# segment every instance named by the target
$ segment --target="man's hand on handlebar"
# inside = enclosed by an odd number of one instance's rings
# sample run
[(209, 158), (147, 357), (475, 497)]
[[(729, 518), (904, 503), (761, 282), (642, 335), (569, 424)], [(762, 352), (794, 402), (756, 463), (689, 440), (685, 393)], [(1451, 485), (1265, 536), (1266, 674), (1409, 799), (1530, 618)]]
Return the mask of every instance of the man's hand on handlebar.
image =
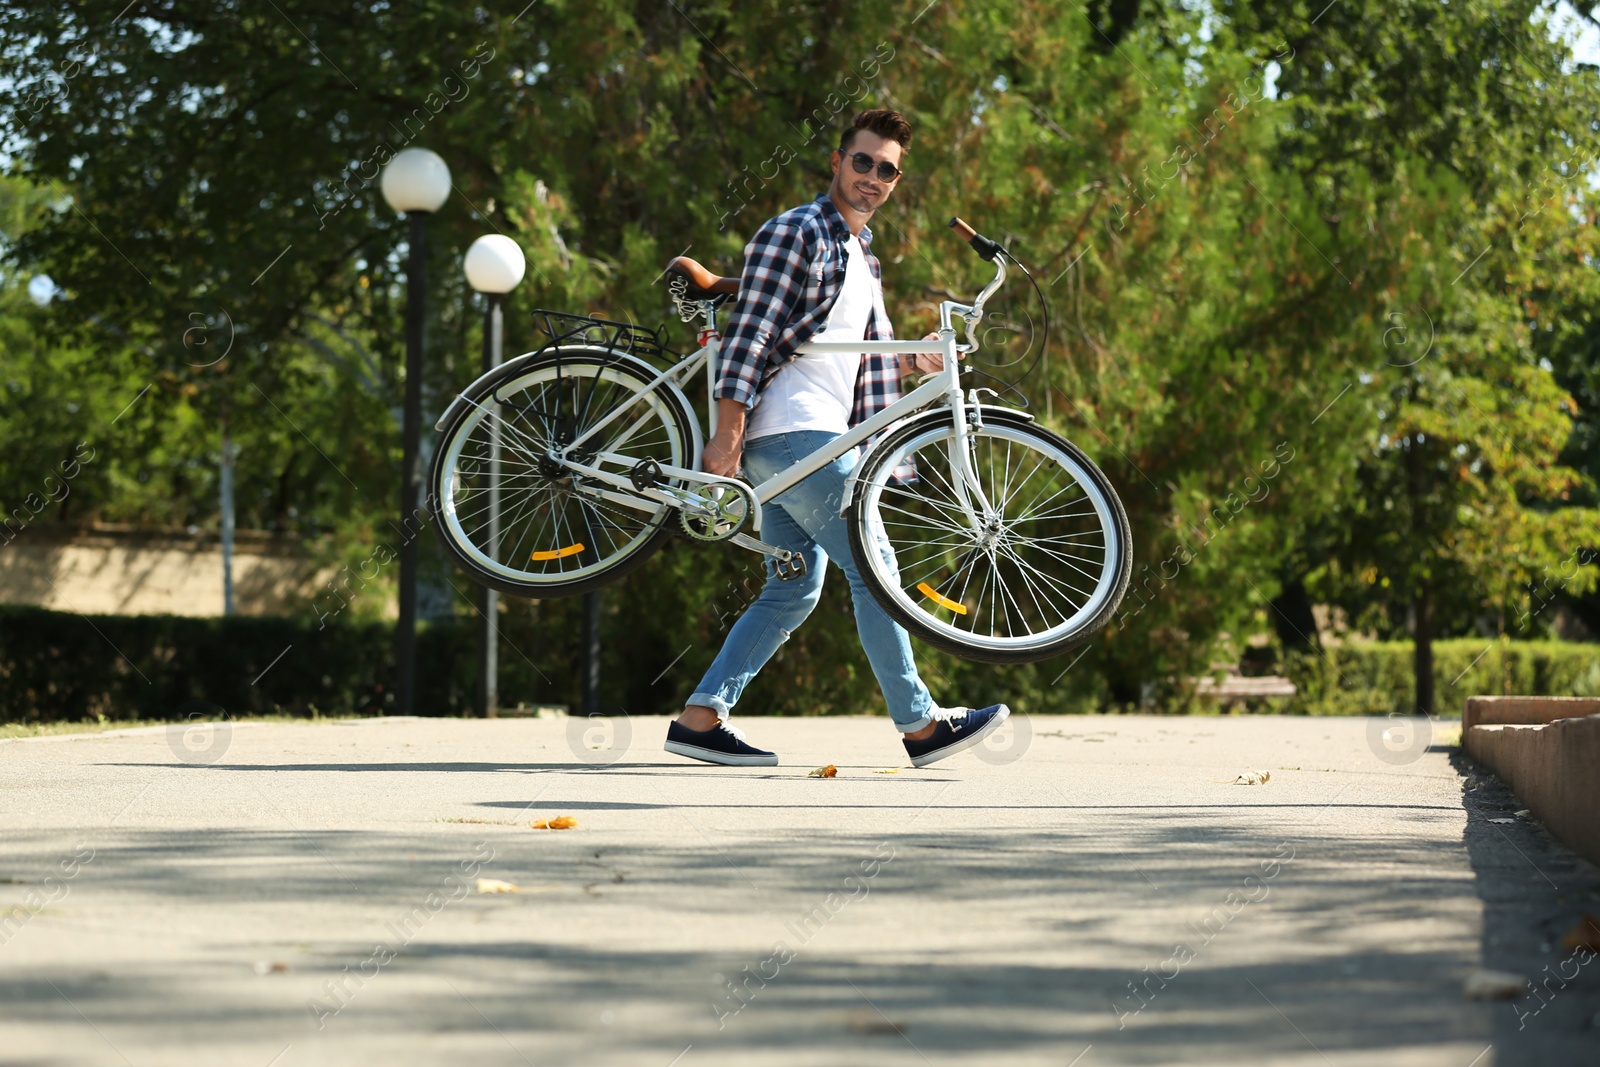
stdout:
[[(944, 359), (942, 353), (916, 353), (899, 356), (902, 370), (904, 374), (927, 374), (938, 373), (944, 369)], [(924, 336), (921, 340), (940, 340), (939, 332), (935, 331)], [(958, 359), (964, 358), (964, 353), (958, 353)]]

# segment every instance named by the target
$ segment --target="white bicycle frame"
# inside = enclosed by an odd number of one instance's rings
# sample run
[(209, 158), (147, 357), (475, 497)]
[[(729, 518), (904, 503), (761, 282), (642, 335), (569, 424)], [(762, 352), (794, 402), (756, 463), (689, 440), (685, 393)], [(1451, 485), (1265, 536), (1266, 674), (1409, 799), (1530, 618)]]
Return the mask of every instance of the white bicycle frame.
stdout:
[[(1003, 254), (995, 256), (997, 274), (970, 306), (946, 300), (939, 305), (940, 327), (937, 340), (903, 341), (812, 342), (798, 348), (799, 353), (937, 354), (943, 356), (944, 367), (887, 408), (755, 487), (737, 478), (717, 476), (696, 469), (660, 464), (657, 469), (664, 476), (699, 485), (735, 485), (753, 502), (749, 528), (760, 533), (763, 505), (889, 427), (942, 400), (953, 414), (954, 433), (948, 447), (951, 470), (961, 474), (954, 488), (964, 515), (976, 532), (995, 522), (995, 512), (972, 468), (968, 446), (969, 416), (977, 414), (977, 399), (962, 395), (960, 357), (978, 348), (972, 332), (982, 317), (984, 301), (1003, 284), (1006, 272)], [(629, 476), (599, 467), (600, 462), (631, 468), (636, 461), (611, 450), (622, 446), (638, 427), (607, 443), (609, 450), (593, 454), (594, 463), (579, 462), (572, 457), (584, 444), (666, 383), (678, 390), (703, 368), (708, 386), (709, 425), (714, 433), (716, 405), (714, 398), (719, 336), (713, 329), (706, 345), (656, 376), (631, 402), (618, 407), (550, 457), (587, 481), (612, 486), (616, 492), (588, 486), (587, 491), (622, 506), (653, 511), (656, 505), (693, 509), (697, 506), (692, 495), (669, 487), (636, 487)], [(791, 554), (741, 533), (728, 538), (735, 543), (785, 560)], [(957, 314), (964, 320), (968, 342), (958, 342), (952, 320)], [(841, 503), (841, 513), (848, 507), (854, 488), (852, 477)], [(698, 446), (692, 460), (699, 463)]]

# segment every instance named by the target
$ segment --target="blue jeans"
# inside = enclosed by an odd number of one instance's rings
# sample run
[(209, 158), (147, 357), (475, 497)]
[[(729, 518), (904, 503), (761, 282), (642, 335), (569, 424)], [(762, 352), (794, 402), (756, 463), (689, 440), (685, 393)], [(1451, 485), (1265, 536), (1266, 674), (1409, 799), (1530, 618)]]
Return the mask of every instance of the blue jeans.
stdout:
[[(860, 458), (854, 450), (826, 466), (764, 506), (761, 540), (803, 555), (808, 568), (804, 577), (782, 582), (770, 570), (762, 592), (735, 623), (714, 662), (687, 703), (709, 707), (725, 720), (747, 685), (818, 604), (829, 558), (843, 570), (850, 586), (858, 634), (896, 727), (903, 733), (915, 732), (933, 721), (934, 704), (917, 671), (906, 631), (887, 616), (862, 580), (852, 554), (846, 522), (839, 514), (845, 483)], [(757, 485), (839, 436), (830, 432), (800, 430), (747, 441), (742, 463), (749, 483)]]

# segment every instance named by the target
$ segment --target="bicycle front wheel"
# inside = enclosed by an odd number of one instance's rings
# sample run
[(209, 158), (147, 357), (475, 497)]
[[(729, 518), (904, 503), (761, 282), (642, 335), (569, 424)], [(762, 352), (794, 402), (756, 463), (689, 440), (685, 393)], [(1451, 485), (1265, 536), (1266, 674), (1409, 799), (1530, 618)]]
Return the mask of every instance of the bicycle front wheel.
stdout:
[[(865, 582), (886, 611), (913, 634), (944, 651), (980, 662), (1013, 663), (1042, 660), (1083, 643), (1107, 624), (1122, 600), (1131, 571), (1131, 536), (1122, 506), (1105, 475), (1075, 446), (1017, 413), (985, 409), (983, 428), (970, 431), (963, 461), (950, 413), (918, 419), (887, 438), (864, 459), (847, 521), (854, 553)], [(961, 470), (968, 465), (991, 510), (985, 517), (979, 496), (963, 484)], [(917, 481), (902, 485), (892, 484), (895, 469), (914, 462)]]
[(621, 412), (572, 457), (587, 464), (603, 451), (621, 459), (620, 473), (645, 460), (686, 468), (696, 464), (694, 421), (676, 390), (647, 388), (656, 374), (650, 366), (630, 356), (602, 349), (555, 351), (507, 364), (500, 375), (477, 383), (443, 429), (428, 483), (438, 502), (433, 515), (447, 549), (480, 583), (510, 594), (534, 597), (572, 596), (611, 583), (644, 562), (671, 534), (672, 509), (579, 475), (552, 458), (603, 420)]

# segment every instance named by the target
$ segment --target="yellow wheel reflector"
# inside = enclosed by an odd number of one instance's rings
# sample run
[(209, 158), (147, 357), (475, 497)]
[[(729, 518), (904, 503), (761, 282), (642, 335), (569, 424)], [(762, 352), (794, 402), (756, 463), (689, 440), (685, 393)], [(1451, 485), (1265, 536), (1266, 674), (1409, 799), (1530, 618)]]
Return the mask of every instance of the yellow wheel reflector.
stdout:
[(582, 543), (577, 543), (560, 549), (551, 551), (534, 551), (531, 555), (531, 561), (545, 561), (559, 559), (574, 555), (583, 552), (586, 546)]
[(967, 607), (960, 603), (949, 599), (942, 595), (926, 582), (921, 582), (915, 587), (927, 597), (939, 605), (957, 614), (964, 615), (968, 613)]

